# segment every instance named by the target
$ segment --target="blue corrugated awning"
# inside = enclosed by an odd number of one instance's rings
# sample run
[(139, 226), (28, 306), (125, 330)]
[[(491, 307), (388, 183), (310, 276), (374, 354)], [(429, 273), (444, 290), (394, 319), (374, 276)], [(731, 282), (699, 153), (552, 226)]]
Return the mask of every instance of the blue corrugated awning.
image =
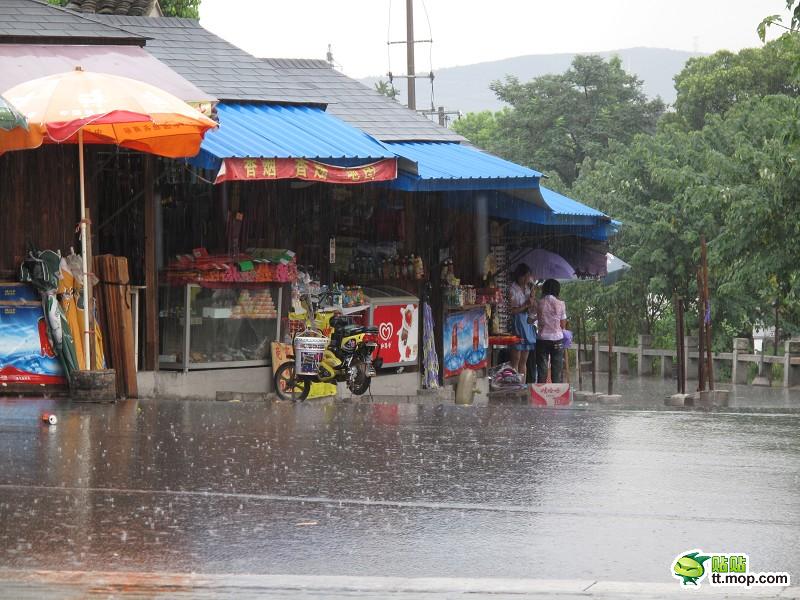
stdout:
[(386, 158), (395, 158), (395, 154), (374, 138), (325, 112), (324, 108), (316, 106), (243, 103), (218, 103), (217, 112), (220, 124), (218, 128), (207, 133), (202, 143), (200, 153), (188, 162), (198, 167), (214, 170), (218, 169), (223, 158), (303, 158), (319, 160), (344, 166), (350, 166)]
[(543, 200), (550, 208), (554, 214), (559, 215), (600, 217), (609, 218), (605, 214), (600, 211), (547, 188), (541, 185), (539, 189)]
[(523, 225), (530, 225), (544, 227), (550, 231), (598, 240), (607, 240), (618, 232), (621, 223), (613, 220), (600, 211), (540, 186), (539, 190), (547, 206), (512, 195), (519, 192), (479, 192), (467, 195), (455, 193), (446, 194), (448, 204), (458, 208), (474, 207), (475, 199), (483, 194), (486, 198), (486, 207), (489, 215)]
[(397, 179), (390, 183), (390, 187), (406, 191), (449, 191), (515, 189), (534, 189), (538, 187), (541, 173), (505, 160), (466, 145), (447, 142), (384, 142), (385, 146), (396, 153), (401, 158), (417, 165), (401, 164), (401, 170)]

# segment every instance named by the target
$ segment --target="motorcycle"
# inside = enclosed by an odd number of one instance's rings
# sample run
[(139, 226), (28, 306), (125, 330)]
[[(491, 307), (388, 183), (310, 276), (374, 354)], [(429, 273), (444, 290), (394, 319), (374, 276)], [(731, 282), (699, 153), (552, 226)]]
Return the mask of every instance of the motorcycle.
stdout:
[[(378, 327), (354, 325), (348, 318), (328, 312), (317, 313), (318, 302), (307, 296), (306, 307), (306, 330), (296, 336), (295, 343), (311, 338), (325, 341), (317, 346), (323, 348), (320, 358), (318, 352), (312, 353), (312, 361), (297, 368), (294, 343), (291, 358), (277, 369), (274, 376), (276, 394), (283, 400), (302, 401), (308, 397), (312, 384), (345, 382), (353, 395), (362, 395), (369, 390), (372, 379), (384, 361), (375, 353), (378, 348)], [(325, 336), (323, 330), (332, 331), (330, 337)]]

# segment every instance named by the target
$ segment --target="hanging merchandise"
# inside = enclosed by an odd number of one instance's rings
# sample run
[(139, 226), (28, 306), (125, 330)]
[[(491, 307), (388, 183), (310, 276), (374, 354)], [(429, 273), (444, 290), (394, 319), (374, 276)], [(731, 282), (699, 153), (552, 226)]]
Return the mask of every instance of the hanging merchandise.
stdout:
[(83, 337), (79, 335), (82, 318), (79, 313), (78, 303), (80, 294), (75, 275), (70, 269), (67, 259), (63, 258), (61, 261), (61, 277), (57, 291), (61, 307), (67, 319), (68, 325), (72, 333), (78, 362), (78, 366), (80, 370), (86, 369), (83, 351)]
[(425, 275), (424, 265), (421, 257), (417, 255), (414, 259), (413, 272), (414, 270), (414, 280), (420, 281), (424, 279)]
[(506, 333), (510, 331), (510, 310), (507, 300), (509, 287), (508, 274), (507, 251), (505, 246), (499, 245), (491, 247), (491, 253), (494, 258), (495, 274), (495, 284), (500, 292), (500, 296), (496, 304), (492, 320), (492, 334), (498, 334)]
[(423, 363), (424, 372), (423, 387), (426, 389), (435, 389), (439, 388), (439, 361), (435, 346), (434, 330), (435, 332), (432, 310), (429, 303), (425, 302), (423, 306)]
[[(80, 334), (83, 318), (83, 302), (82, 285), (83, 277), (81, 256), (76, 254), (71, 247), (70, 254), (61, 259), (60, 270), (60, 278), (57, 293), (62, 310), (66, 316), (71, 331), (80, 371), (86, 369), (83, 347), (83, 338)], [(96, 300), (92, 298), (92, 321), (94, 325), (95, 341), (93, 370), (105, 370), (106, 366), (102, 330), (97, 319), (97, 309)], [(90, 273), (92, 287), (98, 284), (96, 275)]]

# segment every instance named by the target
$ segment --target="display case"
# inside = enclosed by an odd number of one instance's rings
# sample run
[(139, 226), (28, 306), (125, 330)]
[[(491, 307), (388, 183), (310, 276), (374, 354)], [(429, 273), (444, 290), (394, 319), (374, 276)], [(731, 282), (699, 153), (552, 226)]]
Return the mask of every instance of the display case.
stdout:
[(159, 341), (160, 345), (159, 364), (162, 369), (184, 370), (266, 366), (270, 364), (270, 343), (280, 340), (280, 327), (284, 284), (246, 284), (209, 287), (193, 284), (178, 286), (162, 286), (160, 293), (159, 325), (160, 329)]

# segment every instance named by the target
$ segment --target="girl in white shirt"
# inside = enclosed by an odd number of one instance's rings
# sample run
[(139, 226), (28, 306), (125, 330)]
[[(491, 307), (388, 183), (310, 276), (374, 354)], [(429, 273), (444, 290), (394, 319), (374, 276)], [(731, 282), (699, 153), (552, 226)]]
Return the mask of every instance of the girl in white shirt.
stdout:
[(530, 268), (525, 263), (521, 263), (516, 266), (512, 275), (514, 282), (509, 288), (510, 304), (510, 311), (513, 317), (513, 332), (517, 337), (521, 338), (521, 342), (511, 348), (511, 365), (522, 377), (522, 381), (525, 381), (527, 362), (529, 352), (534, 351), (536, 343), (536, 331), (529, 317), (529, 311), (537, 306), (533, 287), (531, 293), (527, 291), (533, 280)]

